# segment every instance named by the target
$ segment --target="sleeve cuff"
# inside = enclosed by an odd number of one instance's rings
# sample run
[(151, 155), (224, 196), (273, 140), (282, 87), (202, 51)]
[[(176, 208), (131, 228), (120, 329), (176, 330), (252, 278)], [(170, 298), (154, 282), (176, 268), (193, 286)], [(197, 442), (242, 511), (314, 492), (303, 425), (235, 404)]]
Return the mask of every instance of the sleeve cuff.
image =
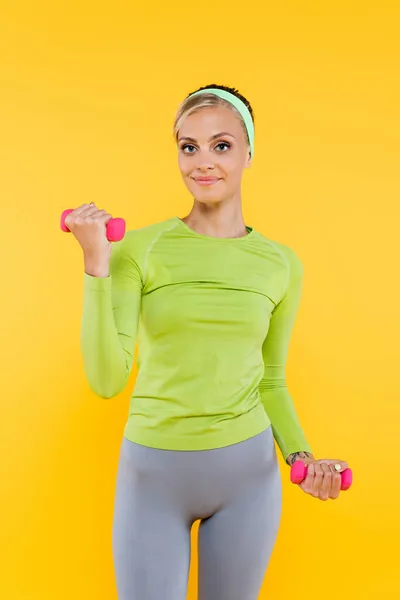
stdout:
[(87, 274), (89, 273), (84, 272), (84, 285), (85, 289), (96, 291), (108, 291), (111, 287), (111, 274), (107, 277), (97, 277)]
[(289, 445), (284, 445), (282, 442), (279, 444), (282, 455), (285, 461), (287, 461), (287, 458), (292, 454), (296, 452), (307, 452), (312, 454), (312, 449), (305, 439), (304, 441), (295, 444), (293, 443)]

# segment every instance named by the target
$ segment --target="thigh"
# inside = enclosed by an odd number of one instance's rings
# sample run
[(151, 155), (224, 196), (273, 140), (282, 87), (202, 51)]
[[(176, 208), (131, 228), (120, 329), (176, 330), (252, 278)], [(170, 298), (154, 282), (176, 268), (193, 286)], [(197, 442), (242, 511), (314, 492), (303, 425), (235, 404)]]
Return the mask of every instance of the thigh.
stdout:
[[(162, 495), (162, 486), (158, 489), (142, 465), (138, 467), (135, 445), (124, 439), (122, 446), (117, 478), (114, 512), (113, 533), (113, 554), (118, 600), (185, 600), (186, 596), (190, 557), (190, 529), (184, 515), (180, 514), (179, 507)], [(146, 450), (142, 448), (139, 450), (141, 462)]]
[(199, 600), (257, 600), (278, 532), (281, 514), (282, 497), (280, 472), (271, 433), (269, 462), (261, 472), (257, 481), (238, 481), (237, 491), (229, 502), (213, 516), (201, 522), (199, 529)]

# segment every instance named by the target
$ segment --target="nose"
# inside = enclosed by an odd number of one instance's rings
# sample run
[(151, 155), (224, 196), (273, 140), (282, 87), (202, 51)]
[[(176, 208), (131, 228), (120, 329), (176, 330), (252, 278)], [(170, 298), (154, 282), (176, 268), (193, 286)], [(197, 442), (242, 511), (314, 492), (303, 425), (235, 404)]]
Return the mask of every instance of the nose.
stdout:
[(199, 151), (196, 156), (197, 160), (196, 162), (196, 166), (199, 171), (205, 172), (211, 170), (215, 168), (215, 166), (212, 154), (210, 152), (206, 151), (201, 152)]
[(198, 170), (202, 172), (206, 172), (214, 169), (214, 166), (211, 164), (203, 164), (198, 166)]

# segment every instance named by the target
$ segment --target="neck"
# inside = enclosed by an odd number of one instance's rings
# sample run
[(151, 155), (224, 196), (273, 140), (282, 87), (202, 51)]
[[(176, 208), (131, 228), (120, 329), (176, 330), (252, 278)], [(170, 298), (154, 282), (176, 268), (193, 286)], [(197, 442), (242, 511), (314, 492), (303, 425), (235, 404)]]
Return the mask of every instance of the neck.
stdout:
[(189, 227), (198, 233), (212, 237), (229, 238), (241, 237), (248, 234), (244, 221), (240, 202), (223, 202), (213, 205), (206, 205), (195, 200), (192, 209), (188, 215), (182, 219)]

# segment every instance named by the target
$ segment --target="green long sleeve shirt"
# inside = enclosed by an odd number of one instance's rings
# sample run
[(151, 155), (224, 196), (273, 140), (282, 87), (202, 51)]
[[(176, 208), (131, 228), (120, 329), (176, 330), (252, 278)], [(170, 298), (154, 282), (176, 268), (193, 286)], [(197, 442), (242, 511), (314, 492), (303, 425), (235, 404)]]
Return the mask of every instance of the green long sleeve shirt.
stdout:
[(248, 235), (238, 238), (216, 238), (197, 233), (176, 216), (167, 220), (136, 230), (129, 230), (122, 241), (113, 244), (109, 276), (102, 278), (84, 274), (84, 296), (81, 329), (81, 346), (85, 372), (91, 389), (102, 398), (114, 397), (124, 389), (132, 368), (135, 349), (138, 342), (137, 375), (130, 402), (129, 413), (124, 434), (130, 441), (156, 448), (174, 450), (204, 450), (234, 444), (256, 435), (272, 425), (274, 435), (284, 458), (296, 451), (311, 451), (301, 427), (286, 382), (286, 364), (290, 339), (300, 301), (303, 272), (302, 264), (293, 250), (283, 244), (269, 240), (252, 228), (247, 227)]

